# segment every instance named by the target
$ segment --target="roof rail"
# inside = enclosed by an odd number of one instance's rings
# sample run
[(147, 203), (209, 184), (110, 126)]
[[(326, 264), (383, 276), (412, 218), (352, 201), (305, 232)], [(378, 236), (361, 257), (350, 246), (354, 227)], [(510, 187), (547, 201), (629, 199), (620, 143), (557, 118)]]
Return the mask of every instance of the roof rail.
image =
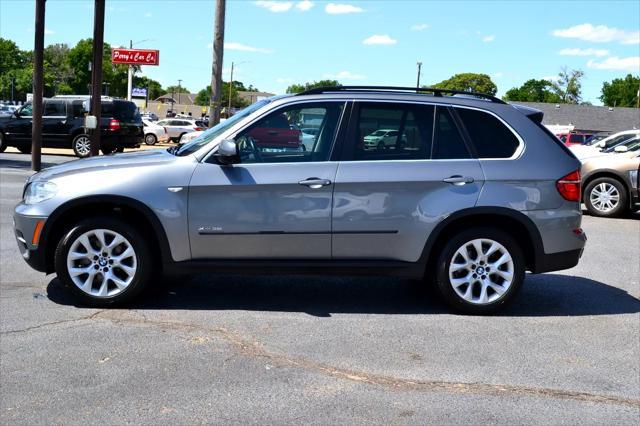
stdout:
[(404, 92), (427, 93), (433, 93), (433, 96), (440, 97), (444, 94), (449, 95), (465, 95), (477, 98), (485, 99), (495, 103), (506, 104), (506, 102), (494, 96), (486, 94), (468, 91), (463, 91), (446, 89), (432, 88), (401, 87), (391, 86), (324, 86), (307, 90), (303, 92), (296, 94), (298, 96), (304, 95), (319, 94), (329, 92), (341, 92), (345, 91), (358, 92)]

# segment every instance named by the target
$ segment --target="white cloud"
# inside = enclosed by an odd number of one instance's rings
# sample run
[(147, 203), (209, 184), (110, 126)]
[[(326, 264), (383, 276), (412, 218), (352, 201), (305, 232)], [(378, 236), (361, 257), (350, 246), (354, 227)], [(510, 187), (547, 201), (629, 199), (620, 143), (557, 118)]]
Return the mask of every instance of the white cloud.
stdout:
[(487, 35), (489, 36), (484, 36), (482, 39), (482, 41), (486, 43), (491, 42), (493, 42), (495, 39), (495, 35)]
[(363, 44), (368, 45), (393, 45), (397, 43), (397, 40), (392, 38), (388, 35), (373, 35), (363, 40)]
[(424, 24), (416, 24), (411, 26), (410, 29), (412, 31), (422, 31), (430, 27), (428, 26), (430, 25), (422, 23)]
[(363, 9), (359, 7), (347, 4), (342, 4), (330, 3), (325, 6), (326, 13), (331, 14), (339, 14), (358, 13), (363, 12)]
[(336, 74), (324, 74), (324, 78), (336, 79), (337, 80), (360, 80), (366, 78), (364, 75), (351, 73), (350, 71), (342, 71)]
[(281, 77), (276, 79), (276, 82), (280, 84), (284, 84), (289, 83), (293, 81), (292, 78), (284, 77), (285, 78)]
[[(224, 42), (224, 50), (233, 50), (249, 52), (262, 53), (268, 54), (269, 53), (273, 53), (273, 50), (245, 45), (241, 43), (233, 42)], [(209, 43), (206, 47), (210, 49), (213, 47), (213, 43)]]
[(150, 12), (146, 12), (144, 16), (148, 18), (148, 17), (152, 17), (152, 13)]
[(497, 79), (503, 77), (504, 74), (501, 72), (497, 72), (493, 74), (493, 77)]
[(290, 10), (293, 6), (293, 2), (289, 1), (256, 1), (253, 3), (257, 6), (267, 9), (272, 12), (277, 13), (286, 12)]
[(44, 33), (47, 35), (51, 35), (56, 33), (54, 31), (47, 28), (45, 28)]
[(564, 56), (593, 56), (600, 57), (609, 55), (609, 51), (605, 49), (596, 49), (590, 48), (586, 49), (574, 48), (566, 48), (559, 51), (558, 54)]
[(608, 58), (601, 62), (597, 62), (593, 60), (588, 60), (587, 67), (602, 70), (612, 70), (621, 71), (640, 72), (640, 56), (629, 57), (623, 58), (618, 58), (617, 56), (613, 56)]
[(560, 78), (560, 77), (556, 75), (551, 75), (553, 76), (546, 76), (541, 79), (552, 82), (558, 81)]
[(296, 2), (295, 8), (301, 11), (307, 11), (311, 9), (314, 5), (315, 4), (311, 1), (307, 0), (304, 0), (297, 3)]
[(623, 30), (603, 25), (599, 25), (595, 26), (589, 23), (582, 24), (567, 28), (554, 30), (552, 34), (557, 37), (570, 38), (574, 38), (586, 41), (595, 42), (618, 42), (622, 44), (640, 44), (640, 31), (635, 31)]

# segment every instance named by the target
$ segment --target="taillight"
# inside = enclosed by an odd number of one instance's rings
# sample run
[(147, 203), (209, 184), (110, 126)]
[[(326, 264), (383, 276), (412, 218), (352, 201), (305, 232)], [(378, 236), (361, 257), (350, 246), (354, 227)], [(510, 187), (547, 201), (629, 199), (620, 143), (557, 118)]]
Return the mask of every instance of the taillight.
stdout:
[(109, 123), (109, 130), (114, 131), (119, 130), (120, 128), (120, 122), (116, 119), (111, 119)]
[(194, 131), (202, 131), (205, 129), (200, 127), (196, 127), (195, 126)]
[(556, 182), (556, 186), (558, 191), (563, 198), (568, 201), (581, 201), (581, 179), (580, 170), (575, 171), (570, 173), (561, 178)]

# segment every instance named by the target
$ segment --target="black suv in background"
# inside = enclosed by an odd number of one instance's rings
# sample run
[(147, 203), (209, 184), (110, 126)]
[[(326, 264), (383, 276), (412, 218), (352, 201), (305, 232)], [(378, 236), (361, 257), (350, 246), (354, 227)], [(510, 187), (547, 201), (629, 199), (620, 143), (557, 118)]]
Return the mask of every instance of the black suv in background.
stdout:
[[(42, 146), (48, 148), (72, 148), (77, 157), (89, 157), (91, 141), (84, 127), (84, 118), (89, 110), (89, 97), (55, 97), (48, 99), (44, 99), (43, 110), (43, 127)], [(101, 124), (101, 150), (105, 155), (117, 151), (121, 152), (125, 148), (138, 148), (142, 142), (144, 134), (142, 121), (135, 104), (131, 101), (103, 98), (102, 103)], [(5, 117), (0, 117), (0, 152), (4, 151), (8, 146), (14, 146), (23, 153), (29, 153), (31, 149), (32, 123), (32, 103), (27, 103), (13, 114)]]

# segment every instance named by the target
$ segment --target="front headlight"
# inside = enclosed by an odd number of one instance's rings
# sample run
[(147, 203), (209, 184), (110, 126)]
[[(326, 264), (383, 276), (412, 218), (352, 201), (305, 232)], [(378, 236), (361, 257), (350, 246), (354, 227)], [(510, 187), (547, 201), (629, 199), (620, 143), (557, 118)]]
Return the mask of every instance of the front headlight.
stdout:
[(57, 185), (51, 182), (33, 182), (28, 184), (24, 194), (24, 200), (25, 204), (35, 204), (52, 198), (56, 195), (57, 191)]

